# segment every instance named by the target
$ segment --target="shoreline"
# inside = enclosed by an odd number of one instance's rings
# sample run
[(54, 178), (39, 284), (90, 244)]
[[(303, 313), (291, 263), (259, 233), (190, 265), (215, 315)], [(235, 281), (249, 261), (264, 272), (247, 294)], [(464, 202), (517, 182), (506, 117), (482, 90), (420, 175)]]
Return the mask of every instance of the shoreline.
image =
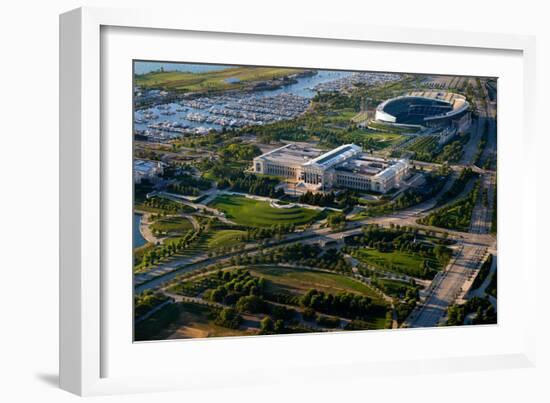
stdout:
[(151, 243), (155, 245), (158, 243), (161, 243), (162, 240), (154, 235), (148, 226), (152, 223), (150, 220), (151, 213), (136, 209), (133, 214), (137, 214), (141, 216), (140, 221), (139, 230), (142, 237), (146, 242), (143, 246), (147, 243)]

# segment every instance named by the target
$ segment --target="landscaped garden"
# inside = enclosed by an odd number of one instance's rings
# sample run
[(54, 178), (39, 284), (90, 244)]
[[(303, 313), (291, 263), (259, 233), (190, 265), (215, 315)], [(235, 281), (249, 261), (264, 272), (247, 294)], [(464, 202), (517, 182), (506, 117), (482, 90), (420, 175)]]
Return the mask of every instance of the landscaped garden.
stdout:
[(269, 202), (235, 195), (220, 195), (209, 205), (223, 212), (227, 218), (238, 224), (253, 227), (268, 227), (274, 225), (280, 225), (291, 224), (300, 225), (312, 222), (321, 213), (317, 210), (304, 208), (300, 207), (282, 208), (271, 207)]

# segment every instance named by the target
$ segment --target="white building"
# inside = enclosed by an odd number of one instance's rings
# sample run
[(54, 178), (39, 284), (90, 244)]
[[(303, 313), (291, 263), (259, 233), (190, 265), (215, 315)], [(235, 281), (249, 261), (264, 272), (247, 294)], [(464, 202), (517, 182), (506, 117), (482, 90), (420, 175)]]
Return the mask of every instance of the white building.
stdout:
[(299, 146), (295, 144), (288, 144), (284, 146), (270, 151), (253, 159), (254, 168), (254, 172), (269, 175), (278, 176), (298, 181), (301, 180), (303, 172), (303, 164), (323, 153), (318, 149)]
[(400, 186), (401, 182), (409, 173), (409, 164), (407, 160), (387, 160), (362, 153), (362, 148), (354, 144), (346, 144), (324, 153), (316, 149), (302, 147), (292, 144), (271, 151), (255, 158), (253, 163), (255, 172), (287, 178), (311, 191), (325, 191), (335, 187), (340, 187), (366, 191), (374, 191), (383, 193)]
[(361, 157), (347, 161), (335, 168), (337, 186), (359, 190), (380, 192), (385, 193), (394, 188), (398, 188), (403, 180), (409, 175), (409, 165), (408, 161), (404, 159), (387, 161), (383, 159), (364, 155)]
[(158, 161), (136, 159), (134, 162), (134, 183), (139, 184), (141, 183), (143, 179), (147, 179), (153, 182), (157, 181), (159, 176), (164, 173), (164, 167), (162, 162)]

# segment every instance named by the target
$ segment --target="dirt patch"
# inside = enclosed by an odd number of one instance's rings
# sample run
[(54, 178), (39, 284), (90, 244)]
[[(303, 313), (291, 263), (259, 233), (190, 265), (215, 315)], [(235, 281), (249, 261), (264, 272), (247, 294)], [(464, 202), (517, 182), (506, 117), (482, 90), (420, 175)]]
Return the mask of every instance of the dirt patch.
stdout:
[(175, 330), (173, 333), (166, 338), (167, 340), (174, 339), (202, 338), (205, 338), (209, 336), (208, 332), (204, 330), (185, 325), (183, 325)]

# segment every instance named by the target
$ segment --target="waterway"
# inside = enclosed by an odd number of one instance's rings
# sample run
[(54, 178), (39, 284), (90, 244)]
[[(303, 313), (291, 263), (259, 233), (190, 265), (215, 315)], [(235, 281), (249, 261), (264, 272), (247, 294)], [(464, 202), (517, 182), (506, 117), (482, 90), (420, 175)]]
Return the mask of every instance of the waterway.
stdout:
[[(291, 94), (305, 98), (310, 100), (316, 95), (315, 86), (319, 84), (333, 81), (353, 74), (352, 72), (342, 71), (318, 70), (316, 75), (298, 78), (296, 83), (285, 86), (275, 90), (267, 90), (250, 93), (244, 93), (239, 97), (244, 100), (254, 98), (273, 97), (282, 94)], [(147, 123), (135, 123), (134, 128), (140, 130), (148, 130), (148, 123), (157, 123), (163, 121), (178, 122), (190, 128), (196, 128), (201, 127), (209, 129), (221, 129), (221, 126), (212, 123), (192, 121), (185, 118), (188, 113), (200, 113), (208, 116), (208, 110), (186, 107), (183, 111), (179, 104), (171, 103), (172, 104), (157, 105), (145, 110), (136, 111), (134, 115), (138, 121), (143, 118), (144, 113), (152, 113), (158, 116), (158, 118)], [(136, 62), (135, 68), (136, 73), (140, 73), (159, 70), (161, 66), (165, 71), (173, 70), (194, 72), (194, 73), (231, 68), (231, 66), (205, 65), (170, 63), (144, 62)], [(163, 114), (167, 105), (173, 114), (169, 115)], [(215, 106), (223, 108), (227, 103), (222, 100)], [(165, 133), (176, 138), (180, 134), (174, 133)]]
[(140, 231), (141, 217), (143, 216), (140, 214), (134, 214), (133, 223), (133, 248), (137, 248), (147, 243), (147, 242), (143, 237)]
[(203, 64), (181, 63), (152, 62), (151, 62), (136, 61), (134, 65), (134, 74), (144, 74), (155, 71), (159, 71), (161, 68), (165, 71), (178, 71), (185, 72), (198, 73), (212, 71), (217, 71), (222, 70), (233, 67), (228, 65), (213, 65)]

